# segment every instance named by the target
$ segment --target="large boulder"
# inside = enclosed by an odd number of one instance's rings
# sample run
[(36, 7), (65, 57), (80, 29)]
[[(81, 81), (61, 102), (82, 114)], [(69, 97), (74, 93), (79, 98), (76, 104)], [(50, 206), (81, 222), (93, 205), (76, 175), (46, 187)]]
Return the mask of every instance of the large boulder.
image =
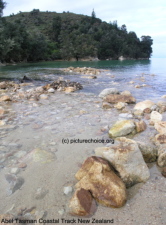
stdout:
[(96, 209), (97, 208), (96, 203), (91, 194), (89, 191), (82, 188), (77, 190), (76, 190), (71, 200), (70, 201), (69, 206), (70, 210), (70, 214), (80, 216), (91, 216), (95, 213)]
[(113, 94), (110, 94), (104, 97), (104, 101), (106, 101), (106, 102), (114, 104), (120, 102), (131, 104), (131, 103), (135, 103), (136, 101), (136, 99), (131, 95), (114, 94)]
[(156, 104), (150, 100), (144, 100), (146, 101), (139, 102), (135, 105), (134, 110), (139, 110), (143, 111), (147, 108), (150, 108), (154, 105)]
[(119, 91), (115, 88), (107, 88), (103, 90), (99, 95), (100, 98), (104, 98), (106, 96), (110, 94), (119, 94)]
[(119, 173), (120, 176), (126, 185), (128, 187), (129, 187), (137, 183), (143, 182), (147, 181), (150, 175), (149, 170), (145, 162), (138, 146), (136, 142), (133, 140), (124, 137), (122, 138), (118, 138), (118, 142), (114, 146), (97, 148), (95, 150), (96, 155), (104, 158), (108, 160), (114, 167)]
[(125, 186), (123, 182), (111, 169), (107, 161), (99, 157), (92, 156), (87, 159), (83, 164), (79, 171), (75, 174), (76, 178), (80, 181), (76, 184), (76, 188), (82, 188), (86, 190), (89, 190), (95, 199), (100, 203), (105, 206), (112, 207), (120, 207), (124, 205), (126, 201), (126, 190)]
[(129, 134), (134, 130), (135, 126), (134, 122), (130, 120), (121, 120), (119, 121), (118, 121), (113, 125), (109, 131), (109, 136), (112, 137), (117, 137), (124, 136)]

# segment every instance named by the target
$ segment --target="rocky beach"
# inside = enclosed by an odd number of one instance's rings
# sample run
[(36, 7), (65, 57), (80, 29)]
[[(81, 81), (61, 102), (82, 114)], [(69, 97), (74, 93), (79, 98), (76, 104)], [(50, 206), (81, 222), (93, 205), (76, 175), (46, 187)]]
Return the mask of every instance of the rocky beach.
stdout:
[[(120, 79), (111, 70), (86, 67), (70, 67), (59, 69), (61, 75), (53, 76), (53, 68), (49, 75), (47, 70), (40, 81), (35, 81), (27, 74), (23, 75), (19, 81), (4, 80), (0, 82), (0, 178), (1, 182), (0, 189), (0, 220), (7, 219), (3, 224), (25, 224), (26, 219), (31, 224), (104, 224), (151, 225), (166, 224), (166, 207), (166, 108), (166, 93), (160, 96), (154, 93), (153, 81), (156, 74), (147, 74), (141, 73), (131, 79)], [(103, 86), (102, 79), (107, 79)], [(95, 92), (87, 92), (90, 88)]]

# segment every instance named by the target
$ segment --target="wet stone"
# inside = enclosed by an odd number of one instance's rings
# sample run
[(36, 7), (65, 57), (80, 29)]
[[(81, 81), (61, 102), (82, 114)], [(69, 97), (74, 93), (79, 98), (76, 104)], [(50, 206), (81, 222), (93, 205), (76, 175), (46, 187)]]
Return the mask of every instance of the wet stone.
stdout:
[(49, 190), (44, 189), (44, 188), (41, 187), (37, 189), (34, 197), (36, 198), (34, 199), (40, 200), (38, 199), (43, 199), (49, 191)]
[(7, 192), (9, 196), (10, 195), (13, 194), (13, 193), (19, 189), (20, 189), (24, 182), (24, 179), (21, 177), (17, 177), (16, 175), (12, 174), (6, 174), (5, 177), (9, 184), (9, 188)]

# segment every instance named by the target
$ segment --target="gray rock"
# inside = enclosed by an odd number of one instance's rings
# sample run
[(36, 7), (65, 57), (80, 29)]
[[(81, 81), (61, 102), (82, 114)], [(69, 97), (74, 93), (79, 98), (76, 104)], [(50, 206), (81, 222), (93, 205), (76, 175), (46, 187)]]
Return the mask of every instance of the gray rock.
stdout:
[(103, 98), (108, 95), (111, 94), (119, 94), (119, 91), (115, 88), (106, 88), (108, 89), (104, 89), (99, 95), (99, 97)]
[(158, 151), (157, 153), (157, 147), (151, 144), (145, 144), (147, 143), (137, 141), (138, 146), (142, 154), (145, 161), (145, 162), (149, 163), (154, 162), (157, 160)]
[(158, 166), (163, 167), (165, 167), (166, 165), (166, 144), (162, 144), (157, 146), (158, 148), (158, 157), (157, 162)]
[(118, 138), (119, 143), (115, 145), (109, 147), (105, 147), (97, 148), (95, 150), (96, 155), (104, 158), (108, 160), (114, 168), (118, 171), (120, 176), (126, 185), (128, 187), (129, 187), (137, 183), (143, 182), (147, 181), (150, 175), (149, 170), (145, 162), (138, 146), (136, 142), (133, 140), (124, 137), (122, 138)]
[(35, 198), (38, 199), (43, 199), (49, 191), (45, 189), (40, 187), (41, 188), (38, 188), (35, 194)]
[(71, 193), (72, 193), (73, 189), (71, 186), (67, 186), (63, 188), (63, 191), (65, 195), (67, 195)]
[(12, 174), (6, 174), (5, 177), (8, 182), (10, 186), (8, 190), (8, 195), (11, 195), (12, 194), (19, 189), (20, 189), (24, 182), (24, 179), (21, 177), (17, 177), (16, 175)]

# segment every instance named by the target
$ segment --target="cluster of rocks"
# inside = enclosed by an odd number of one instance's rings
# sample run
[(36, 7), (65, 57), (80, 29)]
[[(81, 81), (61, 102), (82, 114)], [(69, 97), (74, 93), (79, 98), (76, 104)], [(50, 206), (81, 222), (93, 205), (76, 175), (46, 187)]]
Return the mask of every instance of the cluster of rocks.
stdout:
[[(162, 175), (166, 177), (166, 121), (162, 121), (162, 113), (166, 111), (166, 101), (160, 101), (156, 104), (149, 100), (145, 100), (134, 105), (133, 109), (128, 113), (123, 113), (127, 117), (132, 119), (120, 119), (110, 127), (108, 134), (110, 138), (114, 138), (114, 145), (109, 145), (105, 147), (99, 147), (95, 149), (96, 156), (89, 157), (83, 164), (82, 166), (75, 176), (78, 182), (75, 186), (75, 192), (72, 198), (71, 198), (69, 206), (71, 214), (79, 216), (92, 216), (96, 210), (96, 205), (95, 200), (102, 205), (110, 207), (120, 207), (124, 205), (127, 199), (126, 194), (126, 188), (129, 188), (134, 185), (141, 182), (145, 182), (149, 179), (150, 175), (149, 169), (146, 163), (157, 162), (157, 165), (163, 168)], [(110, 88), (102, 91), (99, 95), (99, 97), (103, 98), (103, 103), (108, 106), (103, 108), (112, 108), (114, 107), (120, 110), (124, 109), (127, 105), (136, 103), (136, 100), (129, 91), (120, 92), (115, 88)], [(145, 143), (141, 141), (136, 141), (130, 138), (124, 137), (130, 134), (136, 135), (135, 134), (144, 131), (149, 126), (157, 130), (158, 132), (150, 143)]]
[(79, 216), (89, 216), (94, 214), (96, 210), (96, 204), (95, 199), (99, 203), (105, 206), (110, 207), (120, 207), (124, 205), (126, 201), (126, 188), (122, 180), (117, 176), (113, 170), (109, 165), (107, 161), (99, 157), (92, 156), (87, 159), (83, 164), (79, 171), (77, 172), (75, 176), (78, 182), (75, 186), (76, 190), (70, 202), (69, 206), (71, 214)]
[(74, 92), (83, 88), (81, 84), (77, 82), (72, 82), (68, 80), (57, 80), (53, 82), (44, 86), (41, 86), (34, 88), (27, 89), (27, 86), (33, 86), (33, 83), (16, 83), (12, 81), (8, 81), (0, 82), (0, 89), (2, 94), (1, 94), (0, 98), (0, 102), (12, 101), (16, 101), (19, 99), (26, 99), (35, 100), (44, 99), (48, 99), (48, 94), (53, 93), (54, 93), (56, 89), (58, 91), (63, 91), (67, 93)]
[(72, 67), (68, 67), (68, 68), (63, 69), (64, 72), (77, 73), (88, 75), (99, 75), (101, 72), (101, 70), (95, 68), (87, 67), (75, 67), (77, 68)]

